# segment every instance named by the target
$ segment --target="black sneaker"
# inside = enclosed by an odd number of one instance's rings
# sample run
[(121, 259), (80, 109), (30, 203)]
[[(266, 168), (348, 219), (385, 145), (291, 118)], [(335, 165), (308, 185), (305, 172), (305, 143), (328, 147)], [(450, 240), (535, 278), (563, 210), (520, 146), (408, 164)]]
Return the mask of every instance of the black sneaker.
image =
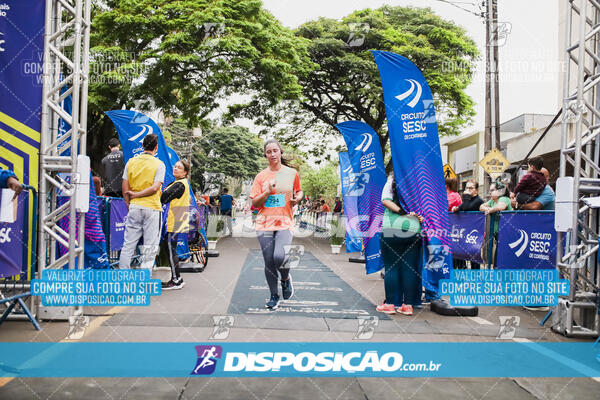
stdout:
[(183, 288), (185, 284), (181, 278), (179, 281), (175, 281), (171, 279), (167, 282), (162, 282), (161, 285), (162, 290), (174, 290)]
[(293, 295), (294, 293), (294, 289), (293, 287), (291, 274), (289, 274), (289, 278), (285, 281), (281, 281), (282, 292), (282, 296), (284, 300), (290, 299)]
[(270, 300), (266, 303), (265, 307), (270, 309), (273, 310), (277, 309), (279, 301), (279, 296), (278, 294), (274, 294), (273, 296), (272, 294)]

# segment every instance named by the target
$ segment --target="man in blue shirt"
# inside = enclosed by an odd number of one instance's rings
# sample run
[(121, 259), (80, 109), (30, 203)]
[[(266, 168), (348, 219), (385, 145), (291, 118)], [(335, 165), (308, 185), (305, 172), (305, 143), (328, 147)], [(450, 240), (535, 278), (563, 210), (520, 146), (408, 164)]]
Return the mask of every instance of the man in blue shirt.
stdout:
[(232, 196), (228, 194), (228, 189), (224, 187), (223, 194), (219, 197), (220, 211), (220, 215), (226, 216), (228, 235), (232, 235), (233, 232), (232, 227), (232, 207), (236, 204)]
[[(554, 210), (554, 206), (555, 196), (554, 192), (550, 186), (547, 183), (542, 193), (532, 202), (525, 204), (521, 204), (520, 207), (521, 210)], [(545, 167), (540, 170), (546, 178), (546, 182), (550, 181), (549, 180), (549, 172)], [(516, 199), (511, 199), (511, 203), (516, 203)]]

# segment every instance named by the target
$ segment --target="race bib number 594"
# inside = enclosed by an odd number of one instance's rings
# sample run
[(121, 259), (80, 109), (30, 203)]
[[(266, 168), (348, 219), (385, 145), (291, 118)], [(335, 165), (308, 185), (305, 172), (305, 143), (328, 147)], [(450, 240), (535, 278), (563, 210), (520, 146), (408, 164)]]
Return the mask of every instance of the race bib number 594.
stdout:
[(282, 194), (278, 194), (276, 195), (271, 195), (267, 198), (265, 202), (264, 207), (271, 208), (280, 207), (284, 207), (285, 205), (285, 196)]

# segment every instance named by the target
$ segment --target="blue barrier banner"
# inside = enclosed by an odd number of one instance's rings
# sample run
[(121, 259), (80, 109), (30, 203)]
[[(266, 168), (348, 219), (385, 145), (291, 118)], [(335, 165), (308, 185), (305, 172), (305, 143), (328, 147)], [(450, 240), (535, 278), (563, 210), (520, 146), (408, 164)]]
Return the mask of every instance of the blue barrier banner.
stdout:
[(358, 213), (361, 217), (361, 229), (365, 250), (366, 270), (367, 274), (376, 272), (383, 268), (380, 245), (380, 234), (384, 209), (381, 199), (381, 194), (386, 181), (386, 175), (384, 162), (380, 144), (377, 133), (366, 123), (359, 121), (346, 121), (335, 126), (341, 133), (346, 143), (351, 166), (356, 177), (355, 181), (350, 189), (350, 193), (354, 193), (358, 198)]
[[(27, 247), (26, 242), (26, 234), (24, 237), (24, 224), (26, 199), (29, 195), (29, 191), (23, 191), (14, 202), (17, 206), (17, 211), (14, 222), (10, 223), (6, 222), (0, 222), (0, 278), (16, 276), (20, 274), (23, 266), (24, 257), (24, 251)], [(14, 195), (12, 191), (6, 191), (12, 199)], [(0, 190), (0, 200), (2, 202), (3, 190)]]
[(556, 265), (557, 234), (554, 228), (554, 212), (501, 212), (500, 216), (498, 232), (496, 264), (496, 268), (501, 269), (553, 269)]
[(110, 242), (110, 247), (109, 251), (115, 251), (119, 250), (123, 247), (124, 239), (125, 222), (128, 212), (128, 210), (124, 200), (117, 198), (110, 198), (110, 232), (109, 236)]
[(351, 192), (351, 188), (353, 187), (356, 177), (353, 171), (351, 163), (347, 152), (340, 152), (339, 155), (341, 178), (342, 195), (344, 214), (348, 220), (345, 225), (346, 233), (346, 253), (362, 251), (363, 242), (359, 224), (358, 203), (358, 197)]
[(254, 377), (595, 377), (600, 376), (600, 364), (596, 359), (597, 351), (592, 343), (507, 342), (501, 343), (465, 342), (351, 343), (280, 342), (274, 343), (230, 342), (206, 343), (26, 343), (0, 343), (0, 377)]
[(97, 196), (96, 200), (98, 209), (101, 216), (102, 223), (103, 227), (103, 231), (105, 232), (105, 236), (107, 233), (109, 231), (105, 229), (105, 223), (104, 216), (106, 211), (105, 209), (106, 205), (107, 197), (101, 196)]
[(480, 263), (484, 263), (481, 254), (481, 249), (484, 243), (485, 231), (485, 221), (486, 217), (484, 213), (468, 213), (458, 212), (449, 214), (450, 225), (451, 227), (450, 231), (452, 246), (452, 254), (454, 258)]
[[(85, 221), (84, 236), (85, 241), (84, 246), (84, 268), (109, 268), (105, 233), (102, 226), (102, 220), (91, 172), (90, 171), (89, 200), (89, 208), (84, 217)], [(69, 214), (59, 220), (59, 225), (65, 232), (69, 232)], [(57, 246), (60, 256), (66, 254), (68, 248), (57, 242)], [(59, 206), (67, 202), (69, 197), (59, 193), (58, 200)], [(78, 235), (79, 229), (78, 222), (81, 214), (77, 214), (76, 232)], [(70, 176), (64, 176), (65, 181), (70, 182)]]
[(188, 239), (188, 233), (180, 233), (178, 234), (177, 243), (177, 253), (179, 258), (183, 260), (189, 258), (190, 254)]
[(449, 228), (448, 205), (443, 172), (443, 166), (432, 92), (422, 73), (409, 59), (393, 53), (384, 51), (372, 51), (380, 73), (386, 112), (395, 180), (400, 203), (404, 211), (417, 213), (423, 217), (422, 234), (425, 240), (424, 252), (423, 285), (433, 298), (437, 292), (439, 279), (448, 278), (452, 268), (451, 241), (448, 234)]

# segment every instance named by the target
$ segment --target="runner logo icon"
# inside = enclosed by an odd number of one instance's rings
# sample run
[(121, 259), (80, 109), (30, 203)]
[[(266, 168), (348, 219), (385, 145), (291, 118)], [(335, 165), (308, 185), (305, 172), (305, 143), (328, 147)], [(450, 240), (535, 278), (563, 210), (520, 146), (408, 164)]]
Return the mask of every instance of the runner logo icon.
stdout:
[(191, 373), (191, 375), (209, 375), (215, 372), (217, 363), (217, 359), (221, 359), (222, 355), (222, 346), (205, 346), (195, 346), (198, 358), (196, 365), (194, 369)]
[(365, 152), (368, 150), (372, 142), (372, 135), (368, 133), (363, 133), (362, 135), (363, 139), (361, 143), (355, 148), (355, 150)]
[(521, 256), (527, 247), (529, 241), (527, 233), (523, 230), (519, 228), (520, 235), (519, 239), (518, 239), (514, 242), (510, 243), (509, 246), (511, 249), (515, 249), (517, 246), (521, 245), (521, 247), (516, 250), (515, 253), (516, 256), (519, 257)]
[(152, 134), (153, 132), (153, 127), (147, 124), (143, 124), (141, 125), (142, 129), (135, 135), (128, 139), (130, 141), (136, 141), (139, 139), (140, 143), (146, 135), (147, 134)]
[(401, 101), (407, 98), (412, 95), (416, 88), (416, 93), (411, 101), (407, 104), (410, 108), (414, 108), (419, 101), (422, 93), (422, 88), (419, 82), (413, 79), (404, 79), (409, 82), (411, 86), (408, 90), (395, 97), (396, 99)]

